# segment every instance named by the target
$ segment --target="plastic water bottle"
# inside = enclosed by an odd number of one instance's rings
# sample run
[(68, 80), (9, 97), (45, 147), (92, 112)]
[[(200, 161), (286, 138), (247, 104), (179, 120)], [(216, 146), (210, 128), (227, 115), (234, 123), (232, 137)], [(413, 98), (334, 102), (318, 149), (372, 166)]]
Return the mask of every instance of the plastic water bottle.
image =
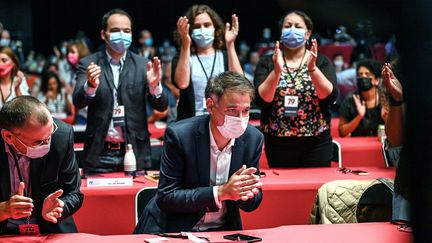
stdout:
[(377, 137), (378, 141), (381, 141), (379, 142), (384, 143), (386, 139), (385, 126), (383, 125), (378, 125)]
[(124, 158), (124, 170), (126, 175), (134, 175), (136, 170), (136, 159), (134, 154), (133, 149), (131, 144), (127, 144), (127, 147), (126, 152)]

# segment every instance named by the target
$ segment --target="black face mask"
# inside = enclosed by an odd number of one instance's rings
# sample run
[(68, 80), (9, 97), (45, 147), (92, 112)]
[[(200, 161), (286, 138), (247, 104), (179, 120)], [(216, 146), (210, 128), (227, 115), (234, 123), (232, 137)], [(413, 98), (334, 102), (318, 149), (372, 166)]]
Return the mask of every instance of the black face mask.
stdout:
[(357, 80), (357, 86), (360, 91), (366, 91), (370, 90), (373, 86), (371, 80), (371, 78), (363, 77), (358, 77)]

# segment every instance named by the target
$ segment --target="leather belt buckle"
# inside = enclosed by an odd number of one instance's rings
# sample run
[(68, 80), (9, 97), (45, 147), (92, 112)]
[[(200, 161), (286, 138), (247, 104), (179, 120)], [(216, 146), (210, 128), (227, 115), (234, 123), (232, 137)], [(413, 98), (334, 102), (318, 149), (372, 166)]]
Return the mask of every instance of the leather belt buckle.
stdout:
[(113, 150), (120, 150), (121, 148), (121, 143), (117, 142), (108, 142), (108, 149)]

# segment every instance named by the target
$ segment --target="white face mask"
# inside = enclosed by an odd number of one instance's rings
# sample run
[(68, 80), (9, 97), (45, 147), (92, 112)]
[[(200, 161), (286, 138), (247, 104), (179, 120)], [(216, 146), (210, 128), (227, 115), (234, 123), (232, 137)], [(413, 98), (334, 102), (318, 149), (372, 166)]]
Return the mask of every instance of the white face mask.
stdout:
[(344, 64), (345, 63), (341, 60), (335, 60), (334, 63), (335, 67), (338, 68), (342, 68)]
[(228, 139), (237, 138), (241, 136), (245, 131), (247, 127), (249, 119), (249, 116), (245, 117), (237, 117), (225, 115), (224, 122), (224, 124), (220, 126), (217, 126), (217, 128), (222, 135), (224, 137)]

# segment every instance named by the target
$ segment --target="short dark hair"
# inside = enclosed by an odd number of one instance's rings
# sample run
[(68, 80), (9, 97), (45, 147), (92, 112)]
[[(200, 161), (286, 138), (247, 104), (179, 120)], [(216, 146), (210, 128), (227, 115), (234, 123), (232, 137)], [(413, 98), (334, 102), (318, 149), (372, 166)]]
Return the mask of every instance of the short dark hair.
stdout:
[(377, 78), (381, 77), (381, 71), (382, 65), (378, 62), (376, 60), (370, 59), (363, 59), (359, 61), (358, 60), (356, 67), (357, 74), (360, 67), (364, 67), (366, 68)]
[(295, 14), (299, 16), (303, 19), (308, 30), (312, 32), (313, 30), (313, 23), (310, 17), (305, 13), (301, 11), (295, 10), (294, 11), (290, 11), (285, 14), (279, 21), (279, 29), (282, 30), (283, 26), (284, 20), (287, 16), (291, 14)]
[(12, 131), (18, 128), (23, 128), (27, 123), (29, 119), (34, 114), (41, 125), (45, 125), (49, 122), (49, 118), (48, 111), (45, 105), (37, 99), (31, 96), (18, 96), (8, 102), (6, 102), (0, 111), (0, 129), (6, 129)]
[(104, 14), (102, 18), (102, 30), (106, 30), (107, 26), (107, 24), (109, 17), (115, 14), (119, 14), (128, 17), (132, 26), (132, 19), (130, 15), (125, 11), (121, 9), (115, 8), (117, 9), (113, 9)]
[(248, 93), (252, 101), (255, 97), (255, 93), (254, 88), (248, 79), (243, 75), (236, 72), (230, 71), (225, 71), (208, 81), (205, 91), (205, 97), (208, 98), (215, 95), (218, 100), (222, 95), (228, 91), (232, 91), (242, 93)]

